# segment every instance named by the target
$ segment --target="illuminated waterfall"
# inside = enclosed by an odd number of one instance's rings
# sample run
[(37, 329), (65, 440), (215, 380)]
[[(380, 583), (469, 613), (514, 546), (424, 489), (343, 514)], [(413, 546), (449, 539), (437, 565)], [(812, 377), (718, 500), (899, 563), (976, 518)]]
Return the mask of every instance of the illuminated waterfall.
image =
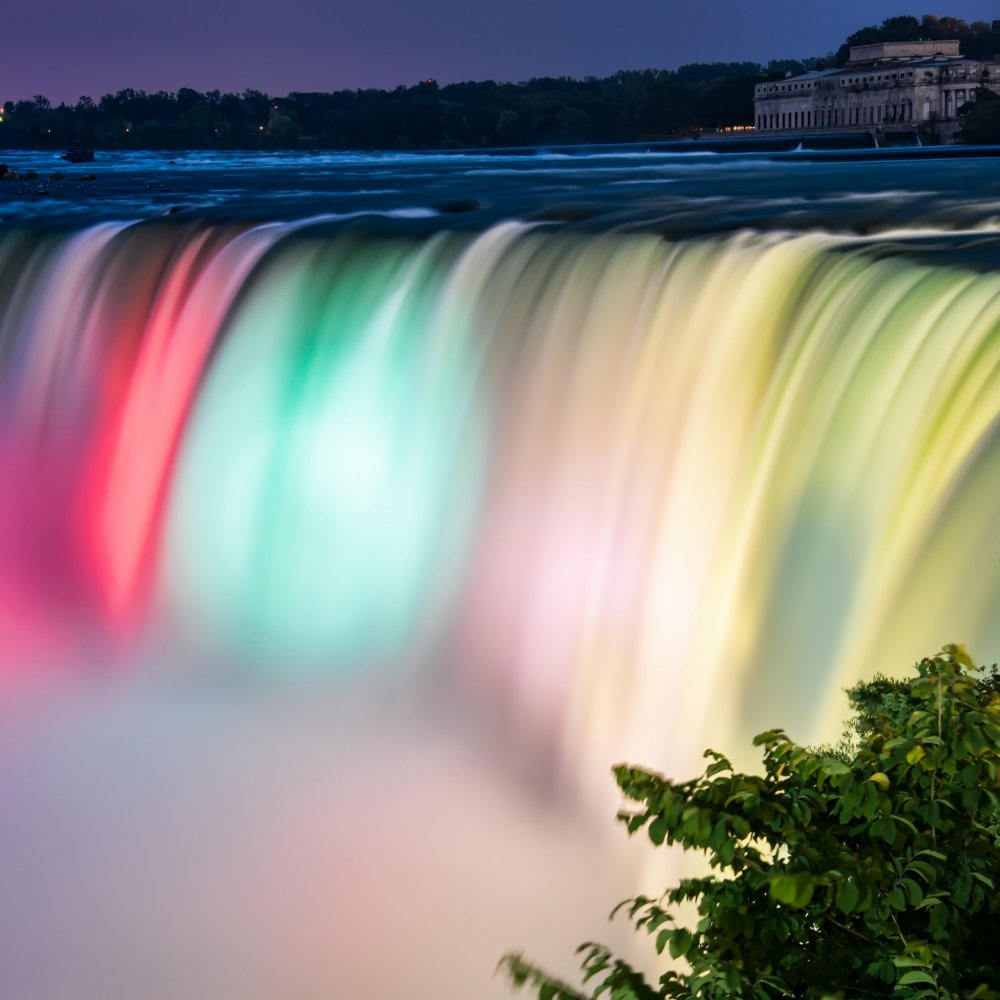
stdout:
[(816, 736), (836, 727), (838, 688), (876, 669), (893, 670), (953, 639), (992, 657), (1000, 639), (1000, 541), (995, 484), (1000, 481), (1000, 276), (876, 255), (863, 239), (817, 235), (742, 235), (672, 244), (652, 235), (586, 235), (509, 222), (478, 235), (446, 231), (425, 239), (300, 226), (161, 223), (54, 231), (9, 230), (0, 239), (0, 599), (7, 672), (67, 656), (97, 633), (115, 649), (150, 640), (230, 658), (247, 670), (369, 673), (443, 685), (494, 713), (512, 738), (537, 749), (573, 783), (624, 756), (687, 771), (717, 725), (730, 727), (729, 748), (751, 731), (792, 720)]

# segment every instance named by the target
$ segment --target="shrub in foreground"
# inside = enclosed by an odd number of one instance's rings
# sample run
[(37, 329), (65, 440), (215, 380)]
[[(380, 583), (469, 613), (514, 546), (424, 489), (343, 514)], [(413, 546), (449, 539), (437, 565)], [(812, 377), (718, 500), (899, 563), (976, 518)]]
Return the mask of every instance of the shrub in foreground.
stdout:
[[(978, 677), (963, 647), (948, 645), (942, 653), (919, 663), (912, 678), (894, 682), (881, 677), (849, 691), (855, 715), (836, 750), (814, 750), (794, 744), (780, 728), (762, 733), (753, 741), (763, 750), (763, 775), (737, 773), (724, 755), (708, 749), (705, 774), (687, 782), (673, 782), (649, 770), (620, 764), (613, 773), (631, 807), (618, 815), (631, 835), (643, 829), (655, 845), (674, 844), (706, 853), (712, 873), (704, 877), (684, 879), (657, 898), (638, 896), (619, 905), (639, 930), (649, 934), (657, 952), (679, 959), (653, 983), (599, 943), (582, 944), (583, 991), (552, 978), (517, 954), (501, 961), (515, 986), (531, 988), (541, 1000), (692, 998), (862, 998), (1000, 998), (1000, 900), (995, 883), (1000, 876), (1000, 700), (997, 673)], [(696, 903), (698, 920), (692, 928), (679, 923), (678, 904)]]

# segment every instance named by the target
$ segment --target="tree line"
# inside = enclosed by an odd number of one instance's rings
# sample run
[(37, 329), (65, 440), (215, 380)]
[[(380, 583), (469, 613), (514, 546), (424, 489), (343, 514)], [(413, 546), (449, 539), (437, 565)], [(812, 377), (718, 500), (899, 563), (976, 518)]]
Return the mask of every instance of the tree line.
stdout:
[(926, 40), (959, 40), (961, 53), (971, 59), (996, 59), (1000, 53), (1000, 19), (989, 22), (977, 21), (970, 24), (961, 19), (928, 14), (920, 18), (910, 15), (891, 17), (884, 20), (881, 25), (864, 27), (853, 33), (837, 51), (835, 59), (836, 66), (847, 63), (850, 47), (880, 42)]
[(43, 96), (6, 104), (0, 129), (0, 148), (258, 148), (421, 149), (657, 140), (753, 120), (753, 84), (804, 70), (805, 63), (784, 60), (763, 66), (752, 62), (685, 65), (676, 70), (622, 71), (605, 78), (539, 78), (520, 83), (466, 82), (440, 86), (432, 80), (388, 90), (343, 90), (330, 93), (292, 93), (279, 99), (253, 89), (241, 93), (199, 92), (185, 87), (174, 93), (125, 89), (96, 101), (83, 96), (74, 104), (53, 105)]
[(183, 88), (174, 93), (124, 89), (96, 100), (84, 95), (75, 103), (54, 105), (44, 96), (4, 104), (0, 116), (0, 148), (62, 149), (78, 147), (108, 149), (323, 149), (396, 150), (654, 141), (692, 136), (703, 130), (753, 123), (753, 96), (755, 84), (846, 62), (849, 45), (927, 37), (960, 39), (962, 51), (971, 58), (1000, 52), (1000, 21), (967, 23), (956, 18), (897, 16), (855, 32), (837, 52), (810, 59), (687, 64), (674, 70), (621, 71), (605, 78), (541, 77), (518, 83), (464, 82), (440, 86), (433, 79), (391, 89), (342, 90), (329, 93), (292, 93), (280, 98), (252, 89), (239, 94)]

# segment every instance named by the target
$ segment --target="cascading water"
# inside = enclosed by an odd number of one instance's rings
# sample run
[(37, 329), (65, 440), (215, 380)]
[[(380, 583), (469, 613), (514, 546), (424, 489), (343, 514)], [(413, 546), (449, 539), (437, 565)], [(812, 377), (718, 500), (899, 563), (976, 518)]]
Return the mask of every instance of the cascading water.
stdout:
[(52, 231), (11, 229), (0, 238), (0, 306), (3, 655), (10, 675), (100, 637), (116, 649), (147, 642), (230, 658), (249, 670), (395, 674), (488, 706), (504, 732), (572, 786), (603, 785), (608, 763), (623, 756), (690, 772), (715, 727), (737, 748), (752, 731), (793, 718), (805, 739), (831, 733), (841, 710), (838, 689), (875, 669), (894, 669), (954, 638), (988, 651), (1000, 640), (994, 486), (1000, 467), (1000, 276), (877, 254), (877, 241), (824, 235), (742, 235), (671, 243), (652, 235), (586, 235), (509, 222), (480, 233), (444, 232), (425, 238), (332, 231), (322, 226), (157, 223)]
[[(879, 670), (893, 672), (951, 640), (992, 659), (999, 643), (1000, 569), (993, 489), (1000, 471), (1000, 278), (992, 269), (996, 204), (979, 199), (991, 162), (913, 163), (884, 190), (884, 163), (775, 165), (738, 156), (614, 159), (513, 157), (503, 163), (434, 158), (449, 187), (478, 199), (485, 172), (498, 203), (490, 216), (453, 225), (430, 210), (437, 174), (423, 187), (375, 157), (353, 181), (389, 220), (349, 218), (356, 204), (305, 202), (337, 219), (262, 223), (185, 218), (79, 225), (6, 222), (0, 232), (0, 867), (0, 995), (26, 1000), (205, 997), (220, 1000), (507, 996), (490, 975), (501, 952), (520, 947), (568, 977), (576, 943), (596, 935), (643, 963), (648, 955), (604, 915), (623, 895), (664, 885), (663, 859), (615, 829), (610, 763), (626, 758), (688, 777), (709, 744), (750, 766), (749, 734), (779, 724), (805, 742), (837, 733), (843, 685)], [(605, 214), (581, 227), (510, 221), (582, 177)], [(859, 237), (800, 230), (835, 223), (860, 233), (908, 224), (924, 228)], [(643, 231), (657, 218), (668, 233), (723, 232), (672, 240)], [(216, 171), (193, 189), (228, 191), (233, 180)], [(324, 185), (347, 184), (355, 167), (333, 164)], [(731, 233), (741, 225), (793, 226), (797, 232)], [(291, 195), (272, 200), (293, 217)]]

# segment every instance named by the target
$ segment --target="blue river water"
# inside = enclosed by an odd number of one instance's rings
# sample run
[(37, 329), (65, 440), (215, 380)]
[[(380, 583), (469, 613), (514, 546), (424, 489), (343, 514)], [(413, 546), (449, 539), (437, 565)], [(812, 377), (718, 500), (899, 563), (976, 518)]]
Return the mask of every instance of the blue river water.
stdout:
[(653, 229), (671, 237), (748, 228), (793, 231), (824, 229), (868, 235), (898, 229), (968, 230), (1000, 218), (1000, 148), (929, 148), (779, 151), (740, 145), (737, 139), (722, 153), (689, 145), (596, 147), (423, 153), (237, 152), (98, 152), (93, 163), (69, 166), (54, 152), (1, 152), (0, 160), (21, 178), (0, 183), (0, 222), (36, 219), (82, 222), (112, 218), (148, 218), (165, 215), (267, 219), (397, 220), (408, 226), (482, 228), (504, 218), (523, 218), (600, 229)]

